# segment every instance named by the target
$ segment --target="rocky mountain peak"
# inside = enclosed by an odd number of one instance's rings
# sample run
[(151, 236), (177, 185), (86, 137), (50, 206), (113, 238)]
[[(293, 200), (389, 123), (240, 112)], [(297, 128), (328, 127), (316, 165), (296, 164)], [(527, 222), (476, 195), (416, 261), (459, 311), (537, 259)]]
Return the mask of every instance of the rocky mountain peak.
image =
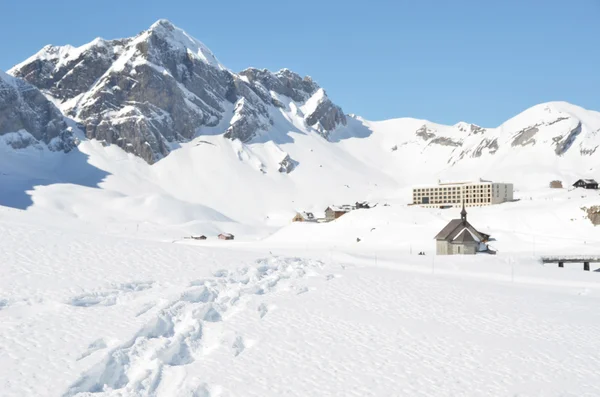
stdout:
[(154, 23), (150, 26), (149, 31), (165, 29), (172, 31), (175, 30), (176, 27), (167, 19), (159, 19)]
[[(83, 125), (88, 138), (116, 145), (152, 163), (167, 155), (175, 143), (188, 141), (205, 128), (227, 125), (222, 131), (226, 138), (249, 142), (260, 132), (268, 133), (274, 124), (273, 116), (280, 111), (290, 112), (302, 107), (306, 128), (327, 137), (330, 131), (346, 123), (345, 115), (324, 93), (318, 94), (320, 87), (309, 77), (303, 77), (285, 68), (274, 73), (264, 69), (249, 68), (238, 74), (232, 72), (223, 66), (205, 45), (168, 21), (161, 18), (147, 30), (132, 38), (113, 40), (98, 39), (80, 47), (46, 47), (32, 57), (10, 70), (11, 75), (23, 78), (40, 89), (61, 107), (62, 111)], [(307, 101), (315, 105), (306, 107)]]
[(146, 31), (140, 35), (142, 39), (146, 39), (158, 47), (160, 51), (167, 52), (173, 52), (190, 56), (202, 61), (214, 67), (226, 69), (217, 59), (210, 49), (201, 42), (188, 34), (183, 30), (177, 27), (169, 21), (165, 19), (161, 19), (156, 22)]

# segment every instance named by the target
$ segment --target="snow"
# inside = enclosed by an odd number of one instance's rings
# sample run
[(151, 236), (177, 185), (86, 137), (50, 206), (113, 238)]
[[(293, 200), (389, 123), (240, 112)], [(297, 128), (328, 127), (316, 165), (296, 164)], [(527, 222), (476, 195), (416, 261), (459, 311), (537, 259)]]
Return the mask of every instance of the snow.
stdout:
[[(250, 243), (218, 241), (213, 235), (203, 242), (175, 243), (162, 240), (161, 235), (130, 230), (121, 234), (62, 218), (0, 207), (0, 249), (4, 254), (0, 277), (0, 382), (4, 396), (146, 396), (212, 395), (231, 396), (321, 395), (325, 396), (440, 395), (594, 395), (600, 392), (595, 365), (600, 342), (595, 337), (599, 322), (595, 312), (600, 296), (599, 273), (542, 266), (530, 255), (451, 257), (415, 256), (393, 245), (335, 246), (328, 242), (300, 247), (269, 241)], [(362, 209), (340, 218), (340, 222), (358, 216), (384, 220)], [(314, 231), (319, 227), (348, 226), (337, 222), (326, 224), (294, 224)]]
[[(41, 144), (15, 151), (8, 143), (29, 137), (23, 130), (3, 135), (0, 144), (0, 392), (4, 396), (318, 396), (600, 395), (600, 377), (595, 369), (598, 362), (600, 318), (595, 314), (600, 298), (600, 271), (584, 272), (581, 264), (541, 265), (541, 255), (598, 255), (600, 229), (593, 226), (583, 209), (600, 204), (597, 190), (547, 188), (556, 178), (568, 186), (580, 178), (598, 178), (599, 158), (586, 153), (599, 145), (600, 113), (559, 102), (537, 105), (496, 128), (473, 131), (467, 122), (448, 126), (407, 118), (375, 122), (352, 116), (326, 140), (303, 121), (326, 96), (321, 89), (303, 104), (271, 92), (283, 107), (269, 109), (273, 127), (246, 143), (221, 136), (245, 103), (225, 104), (225, 115), (215, 127), (200, 128), (195, 139), (175, 146), (169, 156), (151, 165), (113, 145), (86, 139), (79, 130), (80, 145), (69, 153), (54, 153)], [(413, 186), (444, 181), (477, 181), (481, 178), (515, 184), (515, 202), (468, 209), (469, 223), (492, 236), (490, 246), (498, 255), (436, 256), (434, 236), (460, 211), (410, 207)], [(168, 33), (169, 44), (213, 65), (220, 65), (208, 49), (164, 20), (139, 36)], [(322, 214), (326, 207), (366, 201), (379, 204), (372, 209), (353, 209), (332, 223), (290, 222), (296, 213)], [(559, 156), (554, 150), (580, 125), (572, 147)], [(144, 61), (131, 52), (120, 56), (113, 68)], [(463, 146), (443, 145), (416, 134), (423, 126), (425, 132)], [(513, 144), (517, 134), (537, 127), (528, 144)], [(113, 112), (118, 118), (138, 117), (133, 104)], [(289, 157), (297, 166), (288, 174), (279, 171), (281, 161)], [(481, 149), (482, 138), (498, 141), (498, 150)], [(233, 241), (218, 240), (220, 233), (236, 235)], [(198, 235), (207, 235), (207, 241), (188, 238)], [(64, 48), (70, 58), (78, 49)], [(157, 111), (156, 120), (168, 117)]]
[(84, 53), (92, 48), (103, 46), (106, 44), (103, 38), (97, 38), (88, 43), (78, 47), (74, 47), (70, 45), (59, 46), (47, 45), (38, 52), (24, 61), (10, 69), (9, 72), (16, 70), (25, 65), (35, 60), (56, 60), (56, 69), (57, 69), (77, 59)]
[(153, 24), (148, 31), (159, 34), (168, 41), (168, 42), (172, 47), (188, 53), (190, 55), (214, 67), (224, 70), (226, 69), (217, 59), (213, 53), (203, 43), (189, 35), (186, 32), (170, 23), (168, 20), (162, 19)]
[(1, 70), (0, 71), (0, 80), (1, 80), (14, 87), (15, 88), (17, 88), (17, 79), (7, 74)]
[(314, 113), (318, 106), (322, 101), (326, 99), (325, 91), (320, 87), (300, 108), (302, 112), (306, 117)]
[[(600, 239), (597, 230), (583, 218), (579, 206), (597, 199), (597, 192), (570, 190), (530, 192), (534, 200), (468, 210), (473, 226), (489, 228), (500, 251), (497, 256), (433, 257), (433, 235), (459, 212), (408, 207), (395, 199), (371, 209), (355, 210), (330, 223), (294, 223), (259, 241), (248, 241), (228, 224), (206, 233), (206, 241), (183, 240), (187, 220), (201, 217), (208, 210), (192, 204), (200, 213), (183, 214), (183, 202), (165, 202), (141, 188), (140, 179), (151, 178), (146, 163), (117, 151), (108, 160), (117, 164), (100, 189), (69, 186), (34, 187), (34, 205), (25, 211), (0, 206), (0, 251), (4, 253), (0, 278), (0, 381), (4, 396), (146, 396), (210, 395), (239, 396), (321, 395), (325, 396), (438, 395), (594, 395), (600, 392), (596, 370), (599, 318), (594, 314), (600, 298), (598, 272), (585, 272), (576, 264), (563, 269), (539, 263), (535, 253), (595, 253)], [(108, 199), (119, 167), (130, 188)], [(94, 164), (101, 165), (103, 148), (84, 142)], [(215, 236), (223, 230), (233, 230), (237, 240), (221, 241)], [(216, 141), (196, 147), (207, 152), (219, 149)], [(240, 206), (248, 197), (224, 199), (231, 206)], [(244, 174), (255, 191), (268, 188)], [(275, 188), (260, 198), (280, 194)], [(207, 223), (215, 226), (228, 220), (218, 219)], [(117, 217), (115, 202), (124, 209)]]

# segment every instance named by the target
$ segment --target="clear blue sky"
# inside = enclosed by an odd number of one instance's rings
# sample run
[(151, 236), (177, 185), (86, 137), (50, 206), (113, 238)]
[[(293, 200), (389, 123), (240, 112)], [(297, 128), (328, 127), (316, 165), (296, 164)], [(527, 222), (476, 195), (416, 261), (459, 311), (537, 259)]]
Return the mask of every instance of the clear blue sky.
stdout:
[(0, 69), (5, 70), (36, 52), (46, 44), (83, 44), (98, 36), (108, 39), (132, 36), (145, 29), (158, 19), (166, 18), (205, 43), (228, 68), (238, 71), (250, 66), (276, 70), (286, 67), (303, 75), (310, 74), (347, 113), (354, 113), (373, 120), (405, 116), (423, 118), (442, 123), (453, 124), (462, 120), (492, 127), (537, 103), (562, 99), (589, 109), (600, 110), (600, 0), (496, 0), (405, 0), (335, 1), (328, 0), (202, 1), (105, 0), (101, 1), (64, 0), (58, 1), (6, 1), (0, 8), (3, 18), (0, 28)]

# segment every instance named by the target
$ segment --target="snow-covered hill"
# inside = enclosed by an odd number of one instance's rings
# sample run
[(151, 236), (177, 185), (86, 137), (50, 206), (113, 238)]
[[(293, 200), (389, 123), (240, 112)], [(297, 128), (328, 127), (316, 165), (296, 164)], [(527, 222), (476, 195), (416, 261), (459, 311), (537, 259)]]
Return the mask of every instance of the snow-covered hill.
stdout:
[(388, 120), (379, 122), (362, 121), (366, 128), (372, 132), (367, 139), (340, 139), (340, 145), (364, 161), (390, 173), (402, 184), (434, 183), (438, 180), (475, 180), (482, 178), (509, 181), (522, 186), (538, 187), (547, 186), (551, 179), (562, 179), (568, 184), (582, 177), (598, 178), (600, 159), (594, 155), (600, 143), (600, 113), (563, 102), (552, 102), (535, 106), (514, 117), (496, 128), (485, 128), (465, 123), (448, 126), (409, 118)]

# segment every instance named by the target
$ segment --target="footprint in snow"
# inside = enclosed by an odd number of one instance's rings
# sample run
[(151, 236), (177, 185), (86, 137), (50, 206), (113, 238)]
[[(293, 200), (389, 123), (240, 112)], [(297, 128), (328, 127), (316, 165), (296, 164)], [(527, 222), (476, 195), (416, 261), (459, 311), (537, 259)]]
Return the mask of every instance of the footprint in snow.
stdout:
[(106, 306), (112, 306), (117, 304), (119, 298), (126, 295), (149, 289), (153, 287), (154, 282), (150, 281), (151, 282), (131, 282), (117, 285), (110, 289), (81, 294), (70, 299), (66, 303), (72, 306), (81, 307)]
[(263, 303), (261, 303), (258, 307), (257, 309), (259, 314), (260, 318), (263, 318), (268, 312), (269, 311), (267, 306)]
[(75, 360), (79, 361), (89, 356), (95, 352), (99, 350), (101, 350), (107, 348), (107, 345), (104, 339), (101, 338), (96, 340), (88, 345), (88, 349)]
[(232, 345), (232, 349), (235, 357), (239, 355), (244, 351), (246, 347), (244, 341), (244, 340), (241, 336), (237, 336), (234, 341)]
[(138, 313), (136, 313), (135, 317), (139, 317), (145, 314), (153, 308), (157, 304), (153, 303), (148, 303), (143, 306)]
[(296, 291), (297, 296), (298, 295), (303, 294), (309, 291), (309, 288), (305, 286), (301, 286), (303, 287), (299, 287)]

